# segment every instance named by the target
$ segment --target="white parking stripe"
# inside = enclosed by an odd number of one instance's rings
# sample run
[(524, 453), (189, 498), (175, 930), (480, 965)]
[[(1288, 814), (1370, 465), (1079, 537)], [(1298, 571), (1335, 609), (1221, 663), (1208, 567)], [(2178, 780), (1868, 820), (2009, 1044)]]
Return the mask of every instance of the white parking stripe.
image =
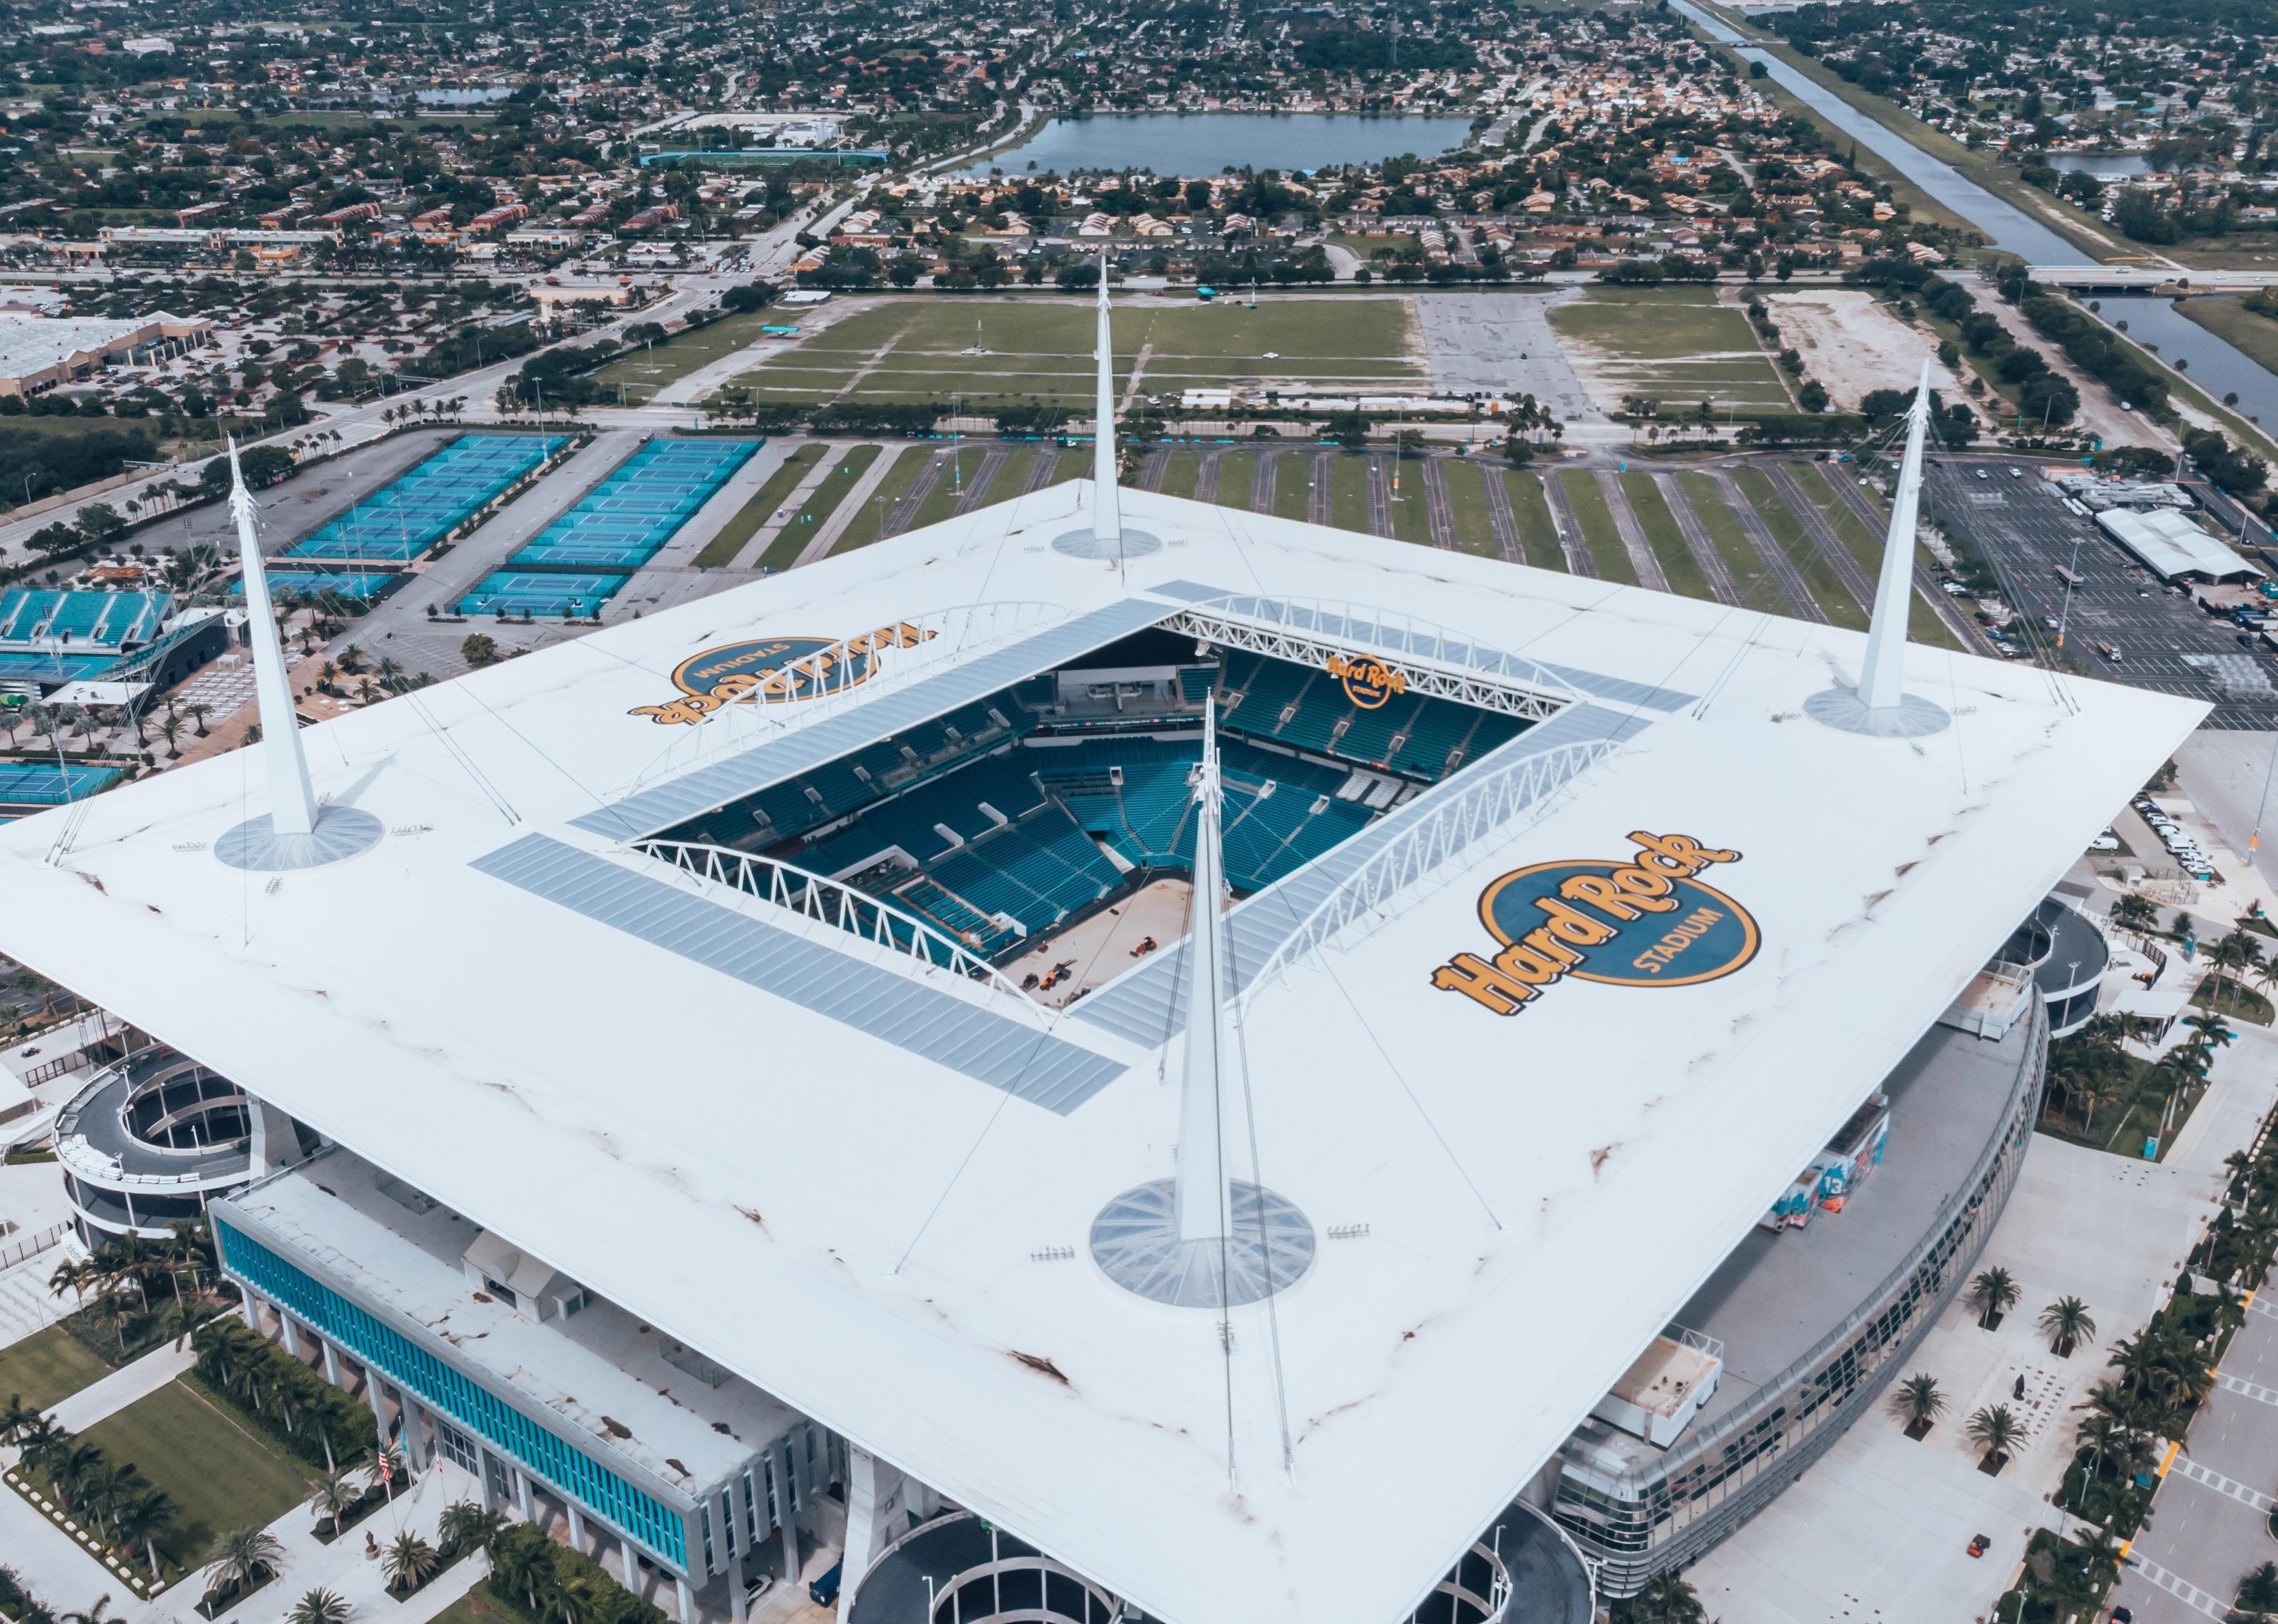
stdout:
[(2218, 1373), (2214, 1379), (2215, 1384), (2224, 1390), (2266, 1404), (2278, 1406), (2278, 1391), (2226, 1374)]
[(2175, 1596), (2188, 1605), (2212, 1618), (2223, 1619), (2230, 1611), (2228, 1604), (2148, 1559), (2130, 1555), (2125, 1566), (2138, 1572), (2151, 1582)]
[(2171, 1477), (2179, 1475), (2213, 1489), (2266, 1514), (2278, 1508), (2278, 1500), (2216, 1472), (2186, 1457), (2179, 1456), (2168, 1473)]

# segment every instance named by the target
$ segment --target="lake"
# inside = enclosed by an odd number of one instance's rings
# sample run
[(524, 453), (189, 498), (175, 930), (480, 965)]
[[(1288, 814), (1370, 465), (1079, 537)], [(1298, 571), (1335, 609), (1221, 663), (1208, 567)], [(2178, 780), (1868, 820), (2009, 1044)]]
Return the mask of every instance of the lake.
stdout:
[(2152, 166), (2148, 155), (2138, 152), (2102, 154), (2066, 154), (2047, 156), (2043, 161), (2057, 171), (2083, 172), (2094, 175), (2138, 176), (2149, 172)]
[(1214, 176), (1228, 166), (1308, 171), (1337, 164), (1369, 163), (1407, 154), (1431, 156), (1460, 145), (1469, 135), (1472, 119), (1464, 115), (1270, 114), (1151, 112), (1053, 118), (1025, 142), (973, 164), (967, 173), (1019, 175), (1030, 172), (1141, 171), (1161, 176)]

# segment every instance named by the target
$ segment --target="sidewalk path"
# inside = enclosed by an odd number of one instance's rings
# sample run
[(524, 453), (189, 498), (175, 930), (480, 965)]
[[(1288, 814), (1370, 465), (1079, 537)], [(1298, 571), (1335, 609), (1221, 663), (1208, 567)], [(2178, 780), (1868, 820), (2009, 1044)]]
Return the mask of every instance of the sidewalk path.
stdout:
[(195, 1355), (186, 1338), (178, 1349), (172, 1343), (149, 1353), (58, 1403), (49, 1414), (57, 1426), (73, 1432), (80, 1432), (140, 1399), (161, 1389), (193, 1365)]

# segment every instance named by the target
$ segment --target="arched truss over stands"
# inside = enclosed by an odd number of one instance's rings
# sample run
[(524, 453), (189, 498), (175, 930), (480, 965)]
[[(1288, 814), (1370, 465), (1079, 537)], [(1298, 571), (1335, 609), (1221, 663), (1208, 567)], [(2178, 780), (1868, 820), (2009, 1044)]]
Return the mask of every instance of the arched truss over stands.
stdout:
[(1546, 720), (1581, 698), (1570, 684), (1535, 661), (1478, 645), (1438, 626), (1348, 602), (1228, 596), (1173, 613), (1162, 623), (1166, 629), (1318, 669), (1360, 647), (1404, 679), (1410, 692), (1455, 701), (1536, 721)]
[(1617, 738), (1600, 736), (1526, 755), (1501, 766), (1491, 759), (1451, 782), (1444, 797), (1420, 810), (1396, 835), (1337, 884), (1309, 914), (1281, 939), (1247, 984), (1245, 996), (1365, 916), (1383, 914), (1403, 895), (1471, 846), (1508, 825), (1619, 747)]
[(1024, 1011), (1043, 1016), (1041, 1007), (981, 955), (943, 929), (887, 901), (780, 859), (705, 843), (652, 838), (632, 842), (630, 850), (669, 863), (700, 880), (731, 888), (761, 901), (837, 929), (916, 962), (982, 984), (991, 996), (1005, 992)]

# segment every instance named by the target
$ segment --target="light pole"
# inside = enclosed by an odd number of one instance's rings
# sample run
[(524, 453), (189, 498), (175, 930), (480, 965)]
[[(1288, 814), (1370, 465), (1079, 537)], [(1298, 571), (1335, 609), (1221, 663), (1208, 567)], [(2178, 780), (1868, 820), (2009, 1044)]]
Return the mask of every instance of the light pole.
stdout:
[(2064, 646), (2068, 621), (2069, 605), (2077, 572), (2077, 565), (2082, 538), (2076, 535), (2065, 584), (2065, 592), (2056, 638), (2056, 647), (2060, 649)]

